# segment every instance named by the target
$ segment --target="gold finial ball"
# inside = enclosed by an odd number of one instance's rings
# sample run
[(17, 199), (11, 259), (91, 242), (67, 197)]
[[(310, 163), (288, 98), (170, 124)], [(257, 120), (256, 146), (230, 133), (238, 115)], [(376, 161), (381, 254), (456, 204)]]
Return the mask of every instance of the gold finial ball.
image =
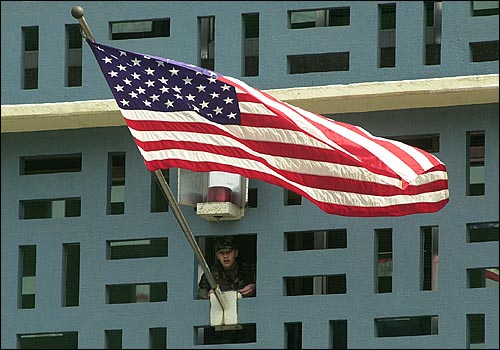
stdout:
[(74, 6), (71, 11), (72, 16), (77, 19), (83, 17), (83, 13), (84, 11), (82, 7), (80, 6)]

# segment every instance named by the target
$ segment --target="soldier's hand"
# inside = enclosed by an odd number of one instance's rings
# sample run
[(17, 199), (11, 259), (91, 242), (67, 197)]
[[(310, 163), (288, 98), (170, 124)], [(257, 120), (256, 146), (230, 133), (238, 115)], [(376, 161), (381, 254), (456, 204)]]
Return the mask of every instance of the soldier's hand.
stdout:
[(238, 291), (243, 295), (241, 296), (245, 297), (251, 296), (255, 295), (256, 285), (257, 284), (249, 284), (247, 285)]

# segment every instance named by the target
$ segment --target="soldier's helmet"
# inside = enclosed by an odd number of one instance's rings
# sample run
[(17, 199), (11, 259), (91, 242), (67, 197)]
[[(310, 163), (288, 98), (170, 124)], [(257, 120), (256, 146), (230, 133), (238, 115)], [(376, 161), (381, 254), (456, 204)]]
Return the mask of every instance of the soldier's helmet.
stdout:
[(233, 250), (237, 249), (236, 243), (234, 237), (232, 236), (224, 236), (222, 237), (218, 237), (215, 241), (215, 252), (217, 252), (221, 250)]

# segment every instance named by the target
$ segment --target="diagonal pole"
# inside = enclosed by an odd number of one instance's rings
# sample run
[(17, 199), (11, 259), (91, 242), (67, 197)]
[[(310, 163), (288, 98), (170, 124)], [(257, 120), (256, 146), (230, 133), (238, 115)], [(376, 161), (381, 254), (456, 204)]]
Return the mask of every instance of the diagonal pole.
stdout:
[[(188, 225), (186, 220), (179, 207), (178, 203), (173, 194), (163, 174), (159, 169), (154, 172), (156, 180), (160, 186), (164, 195), (168, 201), (171, 208), (182, 230), (193, 250), (197, 259), (205, 274), (211, 287), (214, 291), (215, 295), (223, 310), (227, 310), (227, 304), (220, 288), (216, 282), (200, 249)], [(83, 8), (80, 6), (74, 6), (71, 11), (72, 16), (78, 20), (85, 37), (91, 41), (95, 41), (92, 33), (83, 15)]]

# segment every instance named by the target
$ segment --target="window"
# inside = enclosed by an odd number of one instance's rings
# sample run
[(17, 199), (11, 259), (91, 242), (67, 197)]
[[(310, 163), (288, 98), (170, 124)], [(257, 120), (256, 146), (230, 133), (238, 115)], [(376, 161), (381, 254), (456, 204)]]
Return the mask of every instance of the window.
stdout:
[(167, 341), (167, 331), (165, 327), (159, 327), (155, 328), (150, 328), (149, 331), (150, 346), (148, 347), (151, 349), (166, 349)]
[(108, 160), (108, 199), (107, 214), (123, 214), (125, 205), (125, 153), (110, 153)]
[(259, 76), (259, 14), (257, 13), (255, 14), (243, 14), (242, 17), (243, 21), (244, 39), (244, 45), (243, 49), (244, 53), (244, 63), (243, 65), (244, 69), (243, 76)]
[(480, 62), (495, 61), (499, 61), (499, 41), (497, 40), (495, 41), (471, 42), (470, 45), (470, 52), (471, 62)]
[(430, 290), (434, 291), (438, 289), (438, 268), (439, 264), (438, 245), (439, 240), (438, 235), (439, 230), (437, 226), (420, 227), (421, 233), (421, 290)]
[(126, 21), (110, 22), (111, 40), (138, 39), (147, 38), (166, 37), (170, 36), (170, 18), (162, 18), (164, 19), (140, 20)]
[(199, 65), (204, 68), (211, 70), (214, 70), (215, 64), (214, 57), (215, 59), (215, 17), (210, 16), (208, 17), (198, 17), (199, 37)]
[(336, 349), (347, 349), (347, 320), (331, 320), (330, 323), (331, 347), (329, 348)]
[[(151, 173), (151, 193), (152, 191), (151, 198), (151, 212), (168, 212), (168, 202), (164, 195), (160, 185), (158, 182), (154, 173)], [(161, 171), (168, 185), (169, 183), (169, 169), (162, 169)]]
[(302, 349), (302, 322), (288, 322), (284, 324), (285, 328), (285, 349)]
[(467, 243), (473, 243), (482, 242), (499, 241), (499, 222), (497, 221), (495, 222), (477, 223), (473, 223), (467, 224)]
[(296, 232), (285, 232), (285, 251), (313, 250), (316, 249), (332, 249), (347, 248), (347, 229), (332, 229), (330, 230), (320, 230)]
[(381, 318), (375, 319), (376, 337), (396, 337), (409, 336), (432, 335), (438, 335), (438, 315), (431, 315), (429, 316), (413, 316)]
[(28, 309), (35, 308), (36, 275), (36, 246), (34, 245), (19, 246), (19, 267), (20, 271), (19, 275), (18, 308), (23, 309)]
[(439, 65), (441, 62), (441, 50), (442, 6), (442, 1), (424, 1), (425, 13), (425, 65)]
[(47, 199), (25, 200), (20, 200), (20, 219), (43, 219), (52, 218), (75, 217), (79, 217), (81, 214), (81, 198), (63, 198), (61, 199)]
[(392, 272), (393, 268), (392, 233), (392, 229), (375, 229), (376, 251), (376, 293), (387, 293), (392, 292)]
[(82, 37), (80, 31), (80, 24), (73, 24), (71, 25), (66, 25), (66, 59), (65, 86), (71, 87), (74, 86), (82, 86)]
[(122, 330), (118, 329), (116, 330), (105, 330), (105, 341), (106, 349), (122, 349)]
[(340, 8), (335, 8), (312, 10), (289, 11), (289, 29), (298, 29), (315, 27), (336, 26), (346, 26), (350, 25), (350, 7), (338, 7)]
[(38, 74), (39, 46), (39, 26), (34, 26), (32, 27), (23, 27), (22, 30), (23, 35), (24, 57), (23, 64), (24, 62), (24, 69), (23, 71), (24, 75), (22, 80), (23, 82), (23, 89), (27, 90), (30, 89), (38, 89)]
[(78, 349), (78, 332), (57, 332), (55, 333), (43, 333), (21, 334), (17, 334), (19, 348), (22, 349)]
[(256, 341), (256, 324), (252, 323), (247, 324), (238, 324), (243, 328), (239, 329), (226, 331), (215, 331), (215, 328), (210, 326), (200, 326), (194, 327), (195, 341), (195, 345), (203, 345), (226, 344), (255, 343)]
[(156, 238), (129, 240), (107, 241), (107, 260), (128, 259), (139, 258), (160, 257), (164, 257), (168, 256), (168, 238)]
[(471, 132), (467, 132), (467, 195), (472, 196), (485, 195), (485, 189), (485, 131), (473, 131)]
[(301, 205), (301, 202), (302, 196), (292, 191), (287, 189), (283, 189), (284, 193), (284, 205), (286, 206), (297, 205)]
[(395, 67), (396, 39), (396, 4), (385, 4), (383, 5), (379, 5), (379, 68)]
[(483, 349), (485, 341), (485, 314), (467, 314), (467, 348), (474, 349)]
[(499, 288), (499, 270), (498, 265), (497, 267), (477, 268), (473, 268), (467, 269), (467, 288), (488, 288), (490, 287), (495, 288)]
[(80, 243), (69, 243), (67, 244), (63, 244), (63, 286), (62, 305), (66, 307), (79, 305), (79, 293), (80, 271)]
[(497, 1), (471, 1), (472, 16), (487, 16), (498, 15), (499, 13), (499, 2)]
[(30, 156), (20, 157), (20, 175), (52, 174), (54, 173), (69, 172), (80, 172), (82, 168), (82, 156), (80, 152), (79, 154), (47, 155), (48, 156)]
[(306, 276), (283, 277), (285, 290), (283, 295), (288, 296), (315, 295), (338, 294), (346, 294), (347, 290), (346, 285), (346, 274), (341, 274), (337, 275), (328, 275)]
[(292, 55), (287, 56), (289, 69), (289, 74), (301, 74), (315, 72), (344, 71), (349, 71), (349, 52), (339, 52), (335, 53), (314, 54)]
[(440, 134), (430, 134), (426, 135), (414, 135), (396, 136), (392, 136), (388, 138), (402, 142), (411, 146), (419, 148), (427, 152), (431, 153), (435, 153), (439, 152), (440, 148)]
[(157, 282), (155, 283), (127, 284), (122, 284), (106, 285), (107, 299), (106, 304), (138, 303), (145, 302), (161, 302), (167, 300), (167, 282)]

